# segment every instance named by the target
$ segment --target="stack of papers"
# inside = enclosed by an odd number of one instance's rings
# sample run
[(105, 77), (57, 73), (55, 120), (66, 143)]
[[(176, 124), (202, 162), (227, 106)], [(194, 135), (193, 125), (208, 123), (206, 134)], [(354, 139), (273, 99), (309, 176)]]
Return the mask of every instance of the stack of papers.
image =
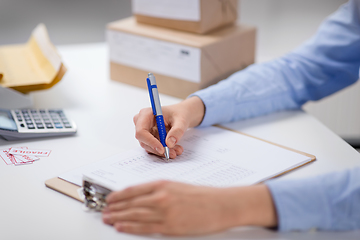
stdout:
[(137, 184), (158, 180), (170, 180), (199, 185), (218, 187), (225, 187), (255, 184), (289, 171), (315, 160), (314, 156), (296, 151), (249, 136), (217, 127), (191, 129), (186, 132), (180, 143), (184, 148), (184, 153), (167, 163), (163, 158), (149, 154), (140, 148), (123, 152), (111, 157), (66, 173), (58, 177), (81, 187), (83, 175), (107, 188), (113, 190), (119, 190)]

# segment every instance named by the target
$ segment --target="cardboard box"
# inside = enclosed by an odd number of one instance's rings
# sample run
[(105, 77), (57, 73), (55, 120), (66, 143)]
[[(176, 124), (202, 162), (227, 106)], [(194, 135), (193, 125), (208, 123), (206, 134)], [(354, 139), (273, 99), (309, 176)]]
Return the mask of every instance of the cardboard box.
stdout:
[(148, 72), (152, 72), (156, 77), (160, 92), (180, 98), (185, 98), (190, 94), (217, 82), (227, 77), (231, 74), (246, 67), (254, 62), (255, 54), (255, 45), (256, 31), (255, 27), (242, 25), (231, 26), (212, 33), (207, 35), (201, 35), (168, 29), (145, 24), (137, 23), (133, 17), (107, 24), (107, 39), (109, 47), (110, 65), (110, 75), (111, 79), (147, 89), (146, 80)]
[(133, 12), (138, 22), (148, 24), (185, 31), (203, 34), (226, 25), (233, 24), (238, 17), (238, 0), (178, 0), (133, 0), (132, 2)]

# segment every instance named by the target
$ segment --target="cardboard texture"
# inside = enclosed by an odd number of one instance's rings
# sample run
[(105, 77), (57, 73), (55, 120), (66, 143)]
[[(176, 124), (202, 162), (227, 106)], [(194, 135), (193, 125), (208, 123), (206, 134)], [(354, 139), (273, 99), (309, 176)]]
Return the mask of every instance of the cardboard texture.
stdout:
[[(198, 73), (194, 70), (198, 70), (199, 78), (190, 80), (167, 74), (160, 73), (159, 69), (164, 71), (168, 68), (178, 69), (184, 66), (173, 66), (171, 61), (167, 61), (163, 59), (159, 55), (163, 49), (159, 47), (159, 51), (152, 52), (150, 53), (157, 56), (151, 59), (153, 65), (158, 61), (162, 59), (163, 63), (157, 71), (150, 68), (140, 68), (130, 64), (126, 64), (117, 60), (116, 56), (120, 56), (130, 48), (135, 49), (140, 46), (135, 45), (146, 43), (134, 41), (125, 50), (116, 43), (125, 41), (118, 36), (115, 42), (108, 37), (109, 48), (110, 52), (110, 73), (111, 79), (144, 88), (146, 88), (146, 78), (148, 72), (153, 72), (156, 77), (160, 92), (180, 98), (185, 98), (190, 94), (196, 91), (209, 86), (227, 77), (233, 73), (246, 67), (254, 62), (255, 54), (255, 50), (256, 28), (254, 27), (241, 24), (227, 27), (206, 35), (201, 35), (169, 29), (143, 24), (137, 23), (134, 18), (128, 18), (126, 19), (114, 22), (108, 24), (107, 28), (112, 34), (117, 32), (129, 34), (135, 36), (146, 37), (143, 39), (152, 39), (158, 41), (155, 46), (165, 43), (170, 43), (185, 47), (189, 47), (192, 51), (199, 50), (199, 60), (198, 69), (193, 69), (194, 65), (190, 66), (195, 72), (194, 77)], [(115, 57), (111, 57), (112, 53), (116, 53)], [(141, 57), (138, 61), (143, 61)], [(131, 57), (137, 54), (129, 55)]]
[[(136, 12), (133, 12), (136, 17), (137, 22), (159, 26), (174, 29), (201, 34), (207, 33), (221, 27), (234, 23), (238, 17), (238, 0), (198, 0), (199, 2), (200, 20), (196, 21), (182, 20), (152, 16), (155, 14), (150, 15), (140, 14)], [(174, 4), (173, 8), (177, 8), (176, 4)], [(156, 4), (161, 4), (160, 2)]]
[(60, 56), (57, 52), (53, 44), (50, 42), (45, 25), (39, 24), (33, 31), (31, 37), (27, 43), (19, 45), (9, 45), (0, 47), (0, 76), (0, 84), (2, 87), (11, 88), (20, 92), (25, 93), (36, 90), (46, 89), (51, 87), (61, 80), (66, 71), (66, 69), (61, 60)]

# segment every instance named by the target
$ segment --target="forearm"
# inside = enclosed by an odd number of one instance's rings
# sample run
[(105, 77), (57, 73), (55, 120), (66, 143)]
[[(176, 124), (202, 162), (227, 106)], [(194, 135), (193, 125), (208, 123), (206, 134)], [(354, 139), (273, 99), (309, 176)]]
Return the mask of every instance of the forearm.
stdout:
[(306, 102), (310, 100), (317, 100), (329, 95), (355, 82), (359, 76), (360, 54), (360, 22), (358, 10), (360, 6), (359, 1), (350, 1), (331, 16), (321, 25), (317, 34), (310, 40), (289, 54), (285, 56), (266, 63), (253, 65), (232, 75), (227, 79), (206, 89), (201, 90), (193, 94), (202, 99), (206, 107), (206, 113), (201, 126), (206, 126), (218, 123), (230, 122), (262, 115), (277, 111), (300, 108)]
[(296, 100), (293, 95), (294, 92), (289, 84), (284, 76), (280, 71), (285, 71), (284, 69), (289, 67), (283, 60), (275, 60), (274, 62), (258, 65), (253, 65), (242, 71), (237, 72), (228, 78), (206, 89), (201, 90), (193, 94), (201, 98), (205, 105), (206, 109), (206, 113), (201, 126), (206, 126), (221, 123), (231, 122), (254, 117), (264, 115), (273, 112), (288, 109), (298, 109), (305, 102)]

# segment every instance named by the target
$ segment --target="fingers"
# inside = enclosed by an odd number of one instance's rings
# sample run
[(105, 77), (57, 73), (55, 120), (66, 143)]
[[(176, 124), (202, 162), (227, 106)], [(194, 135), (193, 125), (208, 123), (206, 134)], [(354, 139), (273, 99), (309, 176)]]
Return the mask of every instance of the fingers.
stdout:
[(181, 138), (188, 127), (188, 125), (185, 120), (179, 119), (175, 119), (172, 124), (172, 126), (170, 130), (167, 135), (166, 142), (167, 146), (170, 148), (176, 147), (175, 146)]
[[(117, 231), (139, 234), (158, 233), (164, 232), (161, 224), (164, 220), (163, 212), (158, 208), (154, 207), (163, 201), (165, 195), (158, 192), (158, 194), (150, 194), (155, 190), (162, 187), (169, 182), (165, 181), (158, 181), (133, 187), (132, 187), (120, 192), (114, 192), (109, 195), (106, 202), (110, 202), (108, 206), (103, 213), (103, 222), (107, 224), (114, 225)], [(113, 202), (115, 200), (119, 200), (121, 201)]]
[[(175, 158), (183, 153), (183, 147), (179, 145), (177, 145), (174, 147), (169, 149), (169, 155), (171, 156), (168, 156), (172, 159), (176, 159)], [(161, 155), (164, 156), (164, 154)]]
[[(182, 154), (183, 152), (183, 147), (179, 145), (176, 145), (174, 148), (170, 149), (169, 148), (170, 158), (173, 159), (177, 157), (175, 156), (178, 156)], [(141, 142), (140, 141), (140, 146), (145, 149), (148, 153), (150, 153), (164, 157), (164, 154), (161, 154), (157, 152), (149, 146)]]
[(139, 118), (139, 114), (137, 114), (133, 117), (133, 122), (135, 126), (138, 118)]
[(164, 154), (164, 148), (158, 139), (153, 136), (148, 130), (144, 129), (140, 129), (137, 124), (136, 129), (136, 133), (135, 135), (136, 139), (141, 143), (139, 144), (143, 144), (149, 147), (150, 148), (149, 151), (160, 155)]
[(120, 201), (121, 201), (139, 196), (151, 193), (158, 188), (158, 187), (163, 185), (166, 181), (154, 181), (156, 182), (152, 182), (139, 185), (127, 188), (121, 191), (119, 191), (111, 192), (106, 198), (107, 205), (108, 204), (114, 203)]
[(158, 192), (156, 193), (148, 194), (141, 196), (109, 204), (103, 211), (105, 213), (109, 212), (120, 211), (131, 208), (135, 208), (139, 207), (144, 208), (142, 207), (152, 208), (154, 209), (159, 207), (164, 203), (164, 199), (166, 199), (167, 195), (162, 192)]
[(182, 154), (184, 150), (182, 146), (180, 145), (176, 145), (175, 147), (170, 150), (170, 157), (172, 157), (171, 155), (174, 151), (174, 154), (176, 154), (173, 158)]
[(117, 211), (107, 212), (103, 213), (103, 222), (107, 224), (114, 224), (115, 222), (124, 221), (130, 221), (151, 222), (159, 222), (163, 219), (160, 213), (150, 208), (130, 208), (132, 209), (128, 209), (121, 211)]
[(154, 202), (154, 197), (152, 196), (148, 197), (147, 195), (147, 197), (143, 197), (135, 198), (134, 200), (122, 201), (110, 204), (104, 211), (105, 212), (109, 212), (125, 210), (126, 209), (136, 207), (152, 207), (155, 205)]
[[(136, 132), (135, 137), (140, 143), (141, 147), (143, 147), (147, 152), (162, 156), (164, 155), (165, 150), (161, 143), (154, 135), (156, 134), (156, 129), (154, 132), (154, 126), (156, 125), (156, 121), (150, 108), (142, 109), (139, 114), (135, 115), (133, 119), (135, 126)], [(183, 151), (182, 147), (176, 144), (181, 138), (188, 127), (187, 121), (178, 116), (174, 116), (170, 114), (170, 116), (166, 116), (168, 119), (168, 126), (172, 126), (168, 132), (166, 140), (166, 144), (170, 149), (170, 158), (176, 158), (176, 156), (181, 155)]]
[(134, 120), (135, 128), (136, 133), (135, 134), (136, 139), (141, 143), (142, 143), (148, 146), (152, 149), (151, 152), (155, 152), (158, 154), (162, 154), (164, 153), (164, 149), (162, 145), (158, 139), (152, 134), (151, 133), (152, 128), (155, 126), (155, 119), (153, 114), (150, 108), (146, 108), (148, 109), (142, 109), (139, 114), (135, 115), (133, 119)]
[(143, 223), (126, 221), (124, 222), (117, 222), (113, 225), (117, 231), (122, 232), (134, 234), (146, 234), (159, 233), (163, 233), (165, 229), (163, 225), (158, 223)]
[(142, 142), (140, 142), (140, 146), (145, 149), (148, 153), (152, 153), (157, 155), (161, 155), (161, 154), (149, 146)]

